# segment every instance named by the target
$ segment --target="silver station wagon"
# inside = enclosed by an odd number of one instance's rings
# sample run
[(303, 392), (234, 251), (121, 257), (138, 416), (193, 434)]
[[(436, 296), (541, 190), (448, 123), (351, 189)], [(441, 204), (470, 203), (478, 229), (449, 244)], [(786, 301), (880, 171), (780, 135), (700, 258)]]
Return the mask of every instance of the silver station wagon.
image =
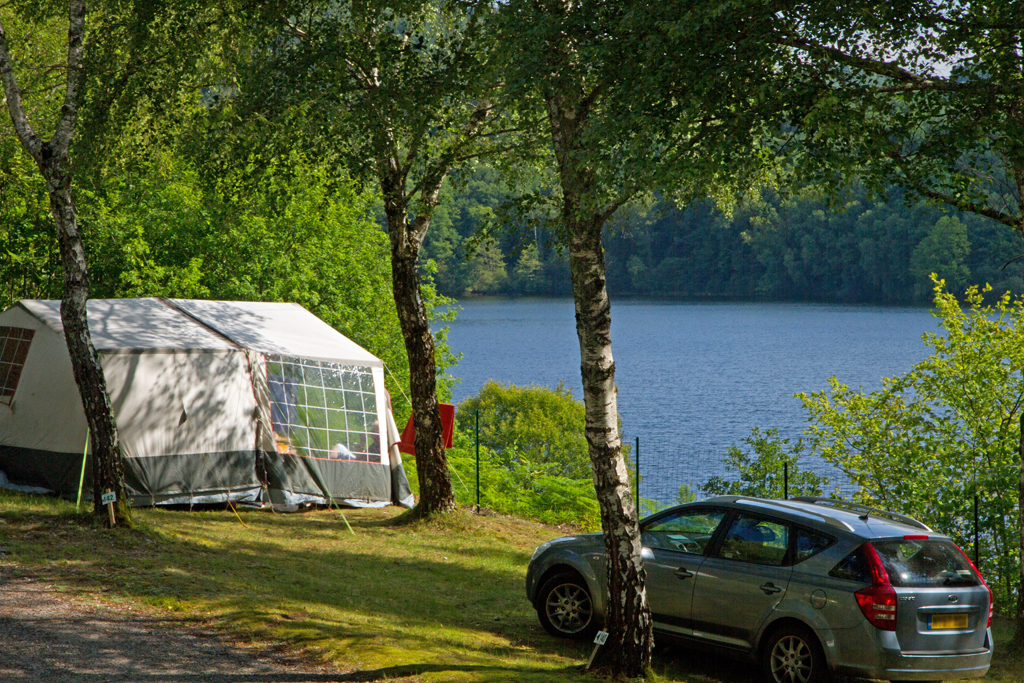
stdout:
[[(726, 496), (668, 509), (643, 520), (641, 525), (648, 600), (657, 633), (745, 652), (756, 661), (765, 680), (777, 683), (817, 683), (832, 673), (878, 679), (923, 681), (984, 676), (990, 665), (993, 644), (991, 630), (992, 594), (971, 561), (949, 538), (906, 516), (831, 499), (801, 498), (785, 501)], [(607, 600), (604, 546), (601, 533), (558, 538), (538, 546), (528, 568), (526, 590), (544, 628), (559, 637), (590, 638), (599, 627)]]

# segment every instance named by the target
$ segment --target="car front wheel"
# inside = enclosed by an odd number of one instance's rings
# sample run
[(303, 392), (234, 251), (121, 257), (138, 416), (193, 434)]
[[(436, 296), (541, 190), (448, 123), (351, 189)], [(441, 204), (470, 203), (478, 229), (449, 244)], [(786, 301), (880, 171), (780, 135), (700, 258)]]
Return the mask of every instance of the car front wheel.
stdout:
[(795, 626), (780, 629), (771, 636), (762, 651), (761, 666), (764, 679), (771, 683), (822, 683), (827, 678), (827, 667), (822, 649), (817, 639), (809, 629)]
[(585, 581), (577, 575), (569, 573), (560, 573), (544, 583), (538, 596), (537, 607), (539, 619), (543, 627), (551, 634), (557, 637), (582, 640), (592, 636), (596, 628), (593, 602)]

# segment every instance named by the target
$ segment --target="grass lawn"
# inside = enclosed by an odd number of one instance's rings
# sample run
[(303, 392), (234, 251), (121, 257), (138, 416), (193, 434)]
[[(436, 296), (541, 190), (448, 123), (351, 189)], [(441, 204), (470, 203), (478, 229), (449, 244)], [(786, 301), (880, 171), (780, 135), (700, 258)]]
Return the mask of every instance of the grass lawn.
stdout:
[[(135, 510), (138, 528), (132, 531), (95, 529), (87, 516), (75, 517), (72, 505), (58, 500), (0, 491), (0, 565), (47, 579), (65, 588), (170, 613), (213, 625), (232, 638), (269, 647), (283, 643), (348, 671), (360, 670), (360, 680), (511, 682), (595, 680), (578, 670), (590, 652), (590, 645), (562, 643), (545, 635), (524, 595), (525, 567), (536, 544), (560, 534), (557, 529), (532, 522), (460, 512), (441, 522), (398, 527), (387, 524), (397, 509), (329, 511), (287, 515), (258, 511), (187, 512), (150, 509)], [(653, 661), (657, 680), (696, 683), (748, 683), (755, 679), (751, 668), (730, 657), (674, 647), (659, 649)], [(999, 647), (987, 683), (1024, 682), (1024, 659), (1009, 657)], [(1009, 623), (997, 626), (997, 642), (1010, 637)]]

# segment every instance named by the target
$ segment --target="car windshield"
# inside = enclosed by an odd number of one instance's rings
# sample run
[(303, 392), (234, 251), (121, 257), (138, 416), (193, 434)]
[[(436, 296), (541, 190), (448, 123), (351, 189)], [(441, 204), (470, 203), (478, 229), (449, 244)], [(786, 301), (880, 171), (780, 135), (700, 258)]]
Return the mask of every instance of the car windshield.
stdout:
[(902, 587), (962, 587), (979, 585), (979, 579), (966, 558), (951, 541), (935, 539), (872, 540), (873, 545), (880, 557), (893, 586)]

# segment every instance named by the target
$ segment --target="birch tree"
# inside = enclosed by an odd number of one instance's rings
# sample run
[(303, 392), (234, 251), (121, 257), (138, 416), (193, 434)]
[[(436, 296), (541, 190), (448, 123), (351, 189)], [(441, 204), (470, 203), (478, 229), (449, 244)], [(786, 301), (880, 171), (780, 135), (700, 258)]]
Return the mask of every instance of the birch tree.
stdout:
[(782, 98), (794, 93), (778, 87), (777, 59), (768, 37), (773, 15), (756, 3), (733, 3), (719, 8), (696, 2), (638, 3), (571, 2), (564, 0), (513, 0), (503, 6), (512, 83), (527, 108), (534, 103), (544, 113), (554, 179), (550, 199), (570, 263), (586, 414), (586, 435), (605, 539), (609, 601), (605, 624), (610, 634), (601, 665), (614, 675), (641, 676), (650, 664), (652, 625), (646, 599), (639, 527), (618, 431), (615, 368), (611, 345), (611, 307), (607, 290), (602, 231), (615, 212), (634, 199), (660, 188), (682, 204), (701, 196), (729, 197), (733, 189), (758, 182), (764, 160), (755, 143), (791, 105)]
[(419, 256), (444, 184), (452, 173), (467, 169), (474, 159), (502, 150), (512, 131), (490, 54), (495, 44), (488, 25), (494, 9), (487, 2), (444, 0), (377, 3), (356, 1), (270, 4), (262, 9), (264, 47), (247, 66), (250, 74), (239, 79), (237, 105), (281, 123), (309, 144), (332, 153), (353, 172), (373, 181), (380, 189), (390, 241), (393, 293), (408, 357), (420, 499), (414, 513), (419, 516), (446, 512), (456, 505), (444, 450), (436, 387), (435, 347), (422, 295)]
[[(89, 280), (85, 253), (78, 226), (72, 192), (73, 167), (70, 154), (84, 84), (83, 57), (86, 46), (86, 10), (84, 0), (71, 0), (68, 10), (66, 63), (55, 67), (37, 64), (23, 64), (15, 59), (18, 37), (8, 35), (4, 25), (4, 15), (0, 15), (0, 77), (3, 83), (6, 107), (16, 135), (44, 179), (57, 235), (64, 280), (61, 308), (61, 318), (74, 374), (89, 427), (92, 448), (94, 512), (104, 514), (100, 499), (103, 492), (113, 491), (117, 494), (118, 523), (123, 526), (131, 523), (118, 433), (108, 394), (104, 375), (90, 337), (87, 316)], [(31, 121), (26, 108), (26, 98), (18, 79), (32, 68), (65, 73), (62, 86), (65, 95), (48, 140), (40, 133), (48, 124)]]

